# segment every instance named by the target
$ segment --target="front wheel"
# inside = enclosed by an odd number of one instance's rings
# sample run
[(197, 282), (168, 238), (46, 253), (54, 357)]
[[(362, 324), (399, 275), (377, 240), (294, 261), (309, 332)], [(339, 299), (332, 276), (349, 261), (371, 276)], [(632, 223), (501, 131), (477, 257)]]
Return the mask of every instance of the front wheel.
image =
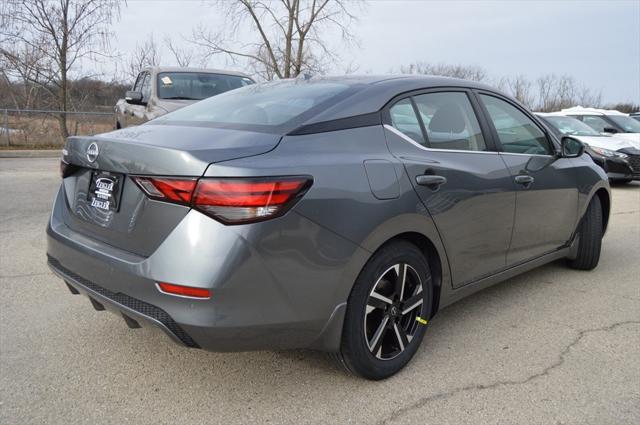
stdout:
[(397, 241), (384, 246), (369, 260), (358, 277), (349, 298), (344, 325), (340, 352), (336, 354), (337, 360), (349, 371), (369, 379), (377, 380), (387, 378), (402, 369), (411, 359), (417, 350), (426, 330), (427, 320), (431, 315), (432, 288), (429, 266), (421, 251), (413, 244), (403, 241)]
[(603, 234), (603, 221), (601, 203), (599, 198), (596, 194), (592, 199), (582, 220), (577, 234), (578, 240), (578, 245), (576, 258), (568, 261), (568, 265), (573, 268), (581, 270), (593, 270), (598, 264), (601, 251), (601, 245)]

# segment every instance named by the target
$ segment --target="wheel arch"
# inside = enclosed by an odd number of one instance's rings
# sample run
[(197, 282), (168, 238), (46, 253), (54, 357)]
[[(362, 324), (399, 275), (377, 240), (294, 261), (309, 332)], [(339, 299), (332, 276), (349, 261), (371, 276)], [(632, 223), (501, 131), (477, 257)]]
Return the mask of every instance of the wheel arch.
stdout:
[(591, 198), (592, 200), (596, 195), (599, 199), (601, 204), (603, 221), (603, 236), (606, 231), (608, 226), (611, 205), (610, 194), (604, 187), (600, 187)]
[(439, 307), (440, 297), (442, 285), (443, 272), (443, 264), (442, 259), (434, 243), (426, 235), (416, 232), (404, 232), (393, 237), (384, 243), (383, 246), (397, 240), (404, 240), (418, 247), (423, 254), (428, 263), (431, 275), (431, 281), (433, 289), (433, 296), (431, 313), (431, 317), (435, 315)]

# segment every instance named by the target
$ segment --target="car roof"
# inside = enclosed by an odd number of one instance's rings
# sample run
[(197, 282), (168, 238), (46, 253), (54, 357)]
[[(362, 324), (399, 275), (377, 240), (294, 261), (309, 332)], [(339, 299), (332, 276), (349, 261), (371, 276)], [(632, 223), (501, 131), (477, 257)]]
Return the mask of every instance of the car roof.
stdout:
[(229, 70), (225, 70), (209, 68), (182, 67), (161, 66), (156, 66), (152, 67), (144, 68), (151, 72), (156, 74), (165, 72), (198, 73), (208, 73), (238, 76), (247, 78), (251, 78), (249, 75), (241, 72)]
[(372, 113), (380, 110), (394, 97), (401, 94), (417, 90), (445, 87), (458, 88), (470, 88), (498, 92), (487, 85), (472, 81), (448, 77), (424, 75), (401, 75), (362, 75), (328, 76), (304, 78), (310, 84), (328, 82), (341, 83), (349, 86), (355, 91), (352, 95), (321, 112), (310, 119), (305, 125)]
[(616, 110), (609, 110), (605, 109), (591, 108), (579, 106), (574, 106), (576, 107), (566, 108), (561, 110), (560, 113), (567, 115), (620, 115), (625, 116), (628, 115)]

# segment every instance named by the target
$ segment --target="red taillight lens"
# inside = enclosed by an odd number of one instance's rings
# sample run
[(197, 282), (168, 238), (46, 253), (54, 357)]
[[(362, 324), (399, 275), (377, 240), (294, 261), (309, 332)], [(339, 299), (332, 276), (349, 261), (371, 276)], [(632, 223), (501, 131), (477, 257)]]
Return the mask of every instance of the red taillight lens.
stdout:
[(169, 178), (156, 178), (135, 176), (133, 179), (144, 192), (152, 199), (183, 204), (189, 204), (194, 190), (196, 186), (197, 180), (193, 178), (189, 179)]
[(305, 177), (276, 177), (272, 178), (204, 178), (199, 180), (192, 202), (194, 208), (221, 221), (226, 224), (237, 224), (261, 221), (281, 216), (292, 207), (299, 198), (308, 190), (312, 182), (311, 178)]
[(211, 294), (210, 289), (198, 288), (174, 284), (159, 282), (157, 284), (160, 291), (168, 294), (181, 296), (195, 298), (206, 299), (210, 298)]
[(151, 199), (188, 205), (226, 224), (241, 224), (266, 220), (283, 215), (303, 196), (312, 184), (312, 179), (308, 177), (239, 178), (203, 178), (199, 179), (161, 178), (138, 176), (133, 176), (134, 181)]

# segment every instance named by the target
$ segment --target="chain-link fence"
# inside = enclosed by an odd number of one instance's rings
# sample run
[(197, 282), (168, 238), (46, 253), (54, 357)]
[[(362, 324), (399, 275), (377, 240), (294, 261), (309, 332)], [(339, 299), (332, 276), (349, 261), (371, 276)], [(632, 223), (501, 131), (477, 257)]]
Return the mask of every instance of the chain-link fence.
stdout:
[(0, 109), (2, 121), (0, 125), (0, 147), (33, 148), (61, 147), (64, 142), (61, 136), (60, 127), (58, 120), (60, 113), (67, 116), (67, 127), (70, 135), (93, 135), (114, 129), (115, 116), (112, 112), (61, 111), (20, 109)]

